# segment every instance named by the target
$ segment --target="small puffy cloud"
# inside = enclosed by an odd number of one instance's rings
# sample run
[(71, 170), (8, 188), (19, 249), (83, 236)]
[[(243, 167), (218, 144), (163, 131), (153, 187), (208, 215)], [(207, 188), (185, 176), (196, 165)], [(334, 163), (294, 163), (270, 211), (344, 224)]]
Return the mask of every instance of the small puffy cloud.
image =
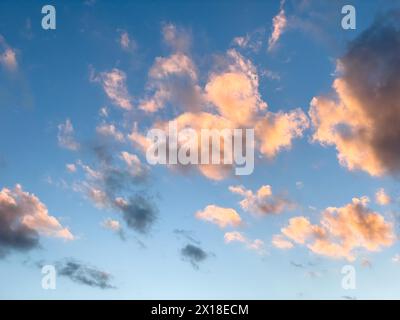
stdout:
[(124, 141), (124, 137), (123, 133), (118, 130), (115, 126), (114, 124), (108, 124), (104, 123), (96, 127), (96, 132), (101, 135), (105, 137), (110, 137), (119, 142), (120, 142)]
[(337, 63), (337, 72), (338, 76), (332, 84), (336, 97), (320, 96), (312, 99), (309, 113), (315, 130), (313, 140), (323, 145), (334, 145), (337, 150), (339, 163), (350, 170), (362, 170), (373, 176), (381, 176), (387, 174), (397, 175), (400, 171), (400, 128), (399, 124), (400, 120), (399, 104), (400, 98), (399, 84), (400, 60), (398, 53), (400, 49), (400, 44), (398, 40), (400, 33), (398, 10), (378, 18), (371, 27), (362, 33), (351, 43), (347, 52)]
[(294, 247), (293, 243), (286, 239), (284, 236), (280, 235), (274, 235), (272, 239), (272, 245), (277, 248), (282, 249), (290, 249)]
[(107, 289), (116, 288), (111, 284), (112, 276), (110, 273), (100, 270), (98, 268), (91, 266), (79, 261), (72, 259), (67, 259), (64, 261), (60, 261), (56, 263), (57, 275), (69, 278), (70, 280), (76, 283), (89, 286), (94, 288)]
[(134, 39), (132, 39), (128, 33), (129, 32), (123, 31), (121, 31), (119, 35), (118, 41), (120, 45), (121, 48), (125, 51), (132, 52), (136, 50), (137, 46), (137, 45)]
[(120, 236), (121, 239), (124, 240), (126, 239), (124, 230), (123, 229), (120, 222), (117, 220), (113, 220), (115, 219), (107, 218), (109, 219), (105, 219), (101, 224), (103, 228), (110, 230)]
[(250, 60), (246, 59), (234, 49), (229, 49), (223, 63), (228, 64), (222, 72), (214, 72), (210, 75), (209, 80), (205, 87), (207, 99), (213, 104), (221, 115), (232, 122), (237, 125), (247, 125), (253, 122), (258, 112), (267, 108), (267, 104), (262, 100), (258, 90), (259, 84), (258, 76), (256, 68)]
[(395, 254), (392, 259), (392, 262), (399, 264), (400, 264), (400, 254)]
[(0, 64), (10, 71), (13, 71), (17, 69), (18, 65), (17, 59), (16, 57), (16, 53), (15, 49), (11, 48), (7, 43), (3, 36), (0, 35)]
[(116, 198), (114, 203), (116, 207), (120, 209), (122, 213), (127, 226), (141, 233), (146, 233), (150, 228), (153, 224), (156, 218), (157, 209), (151, 201), (145, 197), (139, 194), (137, 194), (126, 199), (120, 197)]
[(121, 230), (121, 226), (119, 222), (119, 221), (111, 219), (105, 219), (107, 220), (103, 221), (102, 226), (105, 228), (116, 232)]
[(242, 209), (251, 213), (263, 215), (272, 214), (278, 214), (286, 209), (290, 209), (293, 205), (290, 201), (281, 196), (277, 195), (273, 195), (271, 185), (264, 185), (259, 188), (256, 192), (249, 190), (240, 185), (236, 186), (230, 186), (229, 189), (231, 192), (239, 195), (245, 198), (239, 202)]
[(127, 78), (126, 73), (119, 69), (115, 68), (108, 72), (102, 72), (97, 75), (92, 72), (91, 77), (91, 81), (100, 83), (102, 86), (104, 91), (113, 104), (125, 110), (131, 110), (133, 106), (132, 105), (132, 98), (129, 93), (126, 82)]
[(202, 100), (201, 88), (197, 84), (197, 71), (195, 66), (190, 57), (185, 54), (179, 52), (173, 54), (168, 57), (157, 57), (149, 72), (149, 78), (146, 90), (148, 91), (147, 97), (140, 101), (139, 108), (146, 112), (153, 113), (165, 107), (169, 102), (179, 106), (184, 109), (197, 109)]
[(124, 151), (122, 151), (120, 155), (120, 158), (124, 161), (128, 168), (129, 173), (133, 176), (143, 176), (147, 174), (148, 168), (142, 164), (140, 160), (137, 155)]
[(195, 269), (199, 269), (199, 264), (208, 258), (209, 254), (203, 250), (203, 249), (198, 246), (192, 244), (188, 244), (183, 248), (181, 249), (181, 253), (182, 257), (190, 262)]
[(99, 112), (99, 116), (103, 118), (107, 118), (109, 116), (109, 112), (107, 107), (103, 107), (101, 108), (100, 108)]
[(380, 205), (384, 206), (390, 204), (391, 202), (391, 198), (386, 192), (383, 188), (381, 188), (376, 192), (375, 196), (376, 202)]
[(196, 212), (195, 217), (198, 219), (212, 223), (217, 225), (221, 228), (225, 228), (229, 226), (235, 227), (242, 224), (242, 220), (240, 216), (234, 209), (228, 208), (219, 207), (214, 205), (208, 205), (205, 209), (200, 211)]
[(224, 235), (224, 239), (225, 243), (239, 242), (245, 244), (246, 248), (250, 249), (248, 250), (253, 250), (260, 254), (265, 254), (265, 245), (263, 241), (259, 239), (251, 240), (250, 240), (242, 233), (237, 231), (234, 231), (230, 232), (226, 232)]
[(66, 164), (66, 168), (69, 173), (73, 173), (77, 171), (77, 168), (75, 164)]
[(175, 25), (171, 23), (168, 23), (163, 26), (162, 30), (162, 34), (164, 42), (172, 49), (177, 52), (185, 52), (189, 50), (191, 43), (191, 38), (190, 33), (186, 30)]
[(256, 135), (259, 141), (259, 148), (261, 153), (268, 158), (272, 158), (276, 156), (278, 152), (284, 149), (290, 149), (294, 138), (302, 137), (303, 131), (309, 127), (309, 122), (307, 117), (301, 109), (296, 109), (287, 113), (281, 112), (273, 113), (269, 112), (255, 124), (255, 129)]
[(24, 191), (21, 185), (17, 185), (14, 189), (3, 188), (0, 192), (0, 256), (6, 255), (10, 250), (25, 251), (38, 247), (40, 235), (51, 237), (61, 238), (67, 240), (72, 240), (75, 238), (68, 228), (62, 226), (58, 219), (53, 216), (49, 215), (47, 207), (34, 195)]
[(65, 123), (62, 123), (58, 125), (58, 132), (57, 137), (59, 146), (70, 150), (74, 151), (78, 150), (80, 146), (78, 142), (75, 140), (74, 133), (74, 128), (70, 120), (71, 119), (66, 119)]
[(281, 0), (280, 9), (279, 13), (274, 17), (272, 22), (273, 24), (272, 33), (269, 38), (268, 43), (268, 49), (269, 51), (273, 50), (276, 46), (281, 36), (285, 30), (287, 26), (287, 19), (284, 8), (283, 8), (285, 0)]
[(242, 49), (251, 51), (255, 53), (258, 53), (261, 49), (263, 47), (266, 35), (266, 31), (265, 28), (259, 28), (243, 36), (240, 36), (236, 37), (232, 40), (232, 44)]
[(373, 211), (367, 207), (369, 200), (366, 196), (361, 198), (353, 198), (352, 202), (342, 207), (329, 207), (322, 212), (320, 224), (312, 224), (308, 218), (302, 216), (291, 218), (288, 225), (281, 229), (282, 235), (296, 243), (306, 245), (308, 249), (317, 254), (335, 258), (344, 258), (351, 261), (355, 260), (356, 256), (354, 251), (361, 249), (374, 252), (393, 244), (396, 238), (392, 223), (385, 221), (384, 217), (378, 213)]

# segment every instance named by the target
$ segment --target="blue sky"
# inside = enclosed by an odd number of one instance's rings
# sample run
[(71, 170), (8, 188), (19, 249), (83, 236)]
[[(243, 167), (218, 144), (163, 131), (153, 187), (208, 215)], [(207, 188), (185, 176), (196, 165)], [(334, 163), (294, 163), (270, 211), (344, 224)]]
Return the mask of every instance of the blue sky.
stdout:
[[(43, 1), (23, 3), (5, 0), (0, 5), (0, 196), (0, 215), (20, 215), (13, 221), (33, 230), (36, 242), (24, 251), (6, 236), (0, 240), (0, 270), (0, 298), (69, 299), (180, 299), (269, 299), (399, 298), (400, 272), (397, 230), (399, 160), (392, 151), (389, 136), (400, 137), (398, 129), (385, 134), (400, 115), (396, 99), (396, 80), (385, 67), (397, 59), (370, 44), (375, 29), (376, 42), (396, 54), (399, 47), (392, 42), (381, 18), (396, 8), (396, 1), (352, 1), (357, 13), (356, 30), (343, 30), (341, 25), (343, 1), (151, 1), (55, 1), (57, 30), (43, 30), (41, 25)], [(218, 180), (195, 169), (183, 171), (162, 166), (149, 166), (143, 153), (130, 136), (133, 131), (143, 134), (158, 121), (168, 121), (191, 110), (190, 101), (180, 101), (183, 91), (199, 88), (203, 111), (215, 115), (231, 107), (205, 96), (213, 81), (231, 72), (247, 77), (243, 64), (258, 77), (252, 94), (269, 106), (255, 115), (259, 119), (288, 115), (296, 109), (305, 118), (302, 125), (292, 119), (287, 127), (298, 126), (299, 135), (290, 131), (274, 135), (278, 141), (290, 134), (290, 143), (277, 142), (281, 146), (268, 156), (257, 149), (255, 171), (249, 176), (228, 175)], [(57, 277), (57, 290), (42, 290), (40, 264), (56, 264), (61, 270), (69, 260), (78, 261), (83, 271), (88, 267), (107, 274), (105, 281), (113, 288), (101, 288), (98, 283), (86, 285), (72, 274)], [(139, 194), (150, 207), (146, 228), (128, 224), (139, 217), (115, 203), (117, 196), (137, 203)], [(337, 111), (344, 105), (344, 116), (336, 122), (336, 113), (314, 122), (309, 112), (314, 96), (333, 101)], [(232, 209), (242, 222), (239, 226), (228, 220), (226, 228), (196, 215), (211, 205), (217, 207), (211, 214), (226, 219), (221, 209)], [(151, 78), (151, 70), (159, 71), (157, 61), (168, 61), (175, 55), (180, 57), (179, 69), (172, 77)], [(341, 268), (348, 263), (356, 267), (357, 285), (355, 290), (343, 290)], [(146, 179), (134, 176), (131, 185), (129, 166), (120, 156), (122, 150), (138, 157), (134, 165), (146, 169)], [(155, 112), (140, 107), (160, 89), (169, 90), (174, 98), (164, 99)], [(373, 86), (385, 102), (386, 127), (378, 118), (367, 85)], [(38, 219), (29, 204), (40, 202), (49, 210), (44, 220), (29, 226), (24, 218)], [(87, 166), (101, 174), (117, 171), (121, 180), (112, 185), (90, 176)], [(239, 185), (253, 192), (250, 208), (239, 204), (244, 197), (228, 188)], [(269, 48), (268, 42), (275, 27), (274, 18), (280, 14), (285, 21), (275, 44)], [(305, 230), (282, 231), (300, 216), (311, 223)], [(325, 122), (337, 133), (317, 139), (315, 135)], [(185, 57), (195, 66), (196, 80), (190, 79), (181, 57)], [(265, 212), (259, 208), (264, 203), (282, 203), (282, 209)], [(271, 186), (272, 196), (265, 198), (254, 196), (262, 186)], [(324, 225), (323, 215), (328, 207), (335, 207), (330, 226)], [(344, 230), (347, 218), (351, 226), (355, 216), (367, 224)], [(123, 81), (107, 87), (107, 78), (123, 74)], [(6, 194), (19, 200), (19, 208), (12, 212)], [(372, 81), (356, 82), (364, 75), (362, 56)], [(113, 128), (122, 135), (99, 133), (102, 125)], [(290, 248), (277, 247), (272, 241), (277, 234)], [(321, 99), (314, 108), (317, 114), (330, 106)], [(332, 89), (332, 84), (339, 79), (348, 92)], [(342, 125), (353, 130), (349, 139), (337, 128)], [(365, 130), (373, 137), (366, 140), (353, 132)], [(106, 199), (93, 198), (93, 189), (103, 191)], [(387, 17), (387, 24), (399, 35), (398, 25)], [(240, 241), (225, 241), (234, 232), (241, 235)], [(394, 88), (379, 85), (381, 79), (388, 79)], [(333, 253), (327, 249), (331, 242), (340, 243)], [(197, 250), (186, 255), (182, 249), (189, 245)], [(105, 225), (107, 219), (118, 222), (118, 228)], [(325, 249), (318, 251), (313, 245), (322, 240)], [(14, 236), (14, 226), (6, 225), (8, 235)], [(49, 216), (57, 218), (57, 226), (49, 225)], [(129, 99), (130, 108), (124, 108), (120, 99)], [(262, 134), (259, 144), (271, 137)], [(353, 121), (354, 114), (359, 115), (360, 123)], [(302, 236), (308, 238), (304, 244), (298, 239)], [(360, 47), (371, 53), (364, 56)], [(375, 196), (380, 189), (385, 197)], [(124, 46), (123, 35), (130, 40)], [(344, 66), (339, 72), (338, 61)]]

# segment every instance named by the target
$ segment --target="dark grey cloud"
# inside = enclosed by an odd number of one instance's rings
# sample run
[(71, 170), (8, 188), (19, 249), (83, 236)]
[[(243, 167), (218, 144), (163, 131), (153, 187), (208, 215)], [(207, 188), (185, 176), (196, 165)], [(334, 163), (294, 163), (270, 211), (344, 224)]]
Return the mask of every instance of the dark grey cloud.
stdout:
[[(4, 190), (0, 190), (0, 258), (5, 257), (11, 250), (22, 251), (28, 251), (39, 246), (39, 239), (40, 237), (37, 231), (30, 228), (20, 223), (20, 219), (26, 214), (24, 204), (13, 204), (8, 197), (9, 196)], [(1, 197), (2, 193), (4, 193), (3, 197)], [(29, 202), (29, 199), (25, 200)]]
[(103, 289), (107, 289), (116, 288), (111, 284), (112, 279), (112, 275), (108, 273), (97, 268), (72, 259), (66, 259), (65, 261), (61, 261), (56, 263), (57, 274), (68, 278), (74, 282), (92, 287)]
[(344, 79), (360, 102), (365, 113), (372, 122), (372, 134), (370, 138), (364, 136), (364, 132), (359, 132), (360, 139), (370, 139), (369, 144), (373, 149), (375, 155), (389, 172), (399, 174), (400, 170), (400, 56), (400, 11), (392, 11), (384, 15), (380, 16), (372, 26), (364, 32), (351, 44), (347, 53), (341, 60), (345, 70)]
[[(128, 227), (140, 233), (145, 233), (149, 231), (156, 220), (158, 213), (158, 209), (153, 198), (148, 195), (144, 190), (149, 189), (149, 173), (147, 169), (139, 170), (132, 175), (132, 167), (128, 167), (121, 161), (119, 162), (114, 155), (119, 153), (115, 148), (115, 146), (104, 143), (94, 143), (86, 145), (86, 150), (89, 150), (89, 154), (95, 156), (93, 168), (99, 175), (94, 177), (89, 174), (83, 186), (82, 191), (87, 193), (88, 197), (101, 207), (105, 206), (111, 209), (116, 210), (122, 213), (122, 218)], [(101, 191), (101, 196), (95, 192), (93, 190)]]
[(123, 214), (123, 218), (127, 225), (129, 227), (137, 231), (142, 233), (146, 233), (150, 228), (155, 221), (158, 210), (149, 198), (144, 197), (143, 195), (137, 194), (130, 198), (126, 201), (115, 201), (115, 206), (120, 209)]
[(303, 268), (306, 266), (302, 265), (304, 264), (298, 263), (291, 261), (290, 264), (295, 267), (298, 268)]
[(175, 233), (178, 237), (181, 236), (185, 238), (189, 241), (197, 245), (200, 245), (200, 241), (196, 240), (192, 235), (192, 232), (188, 230), (180, 229), (174, 229), (173, 231), (174, 235)]
[(191, 244), (187, 244), (186, 246), (181, 249), (181, 254), (185, 260), (189, 261), (195, 269), (196, 269), (200, 268), (198, 264), (202, 262), (208, 258), (209, 254), (199, 247)]
[(365, 171), (374, 176), (390, 175), (398, 177), (400, 173), (400, 31), (400, 10), (394, 10), (378, 16), (374, 23), (349, 44), (347, 51), (338, 62), (338, 77), (333, 84), (337, 94), (335, 99), (326, 96), (314, 98), (311, 103), (310, 113), (316, 132), (313, 138), (323, 144), (335, 144), (338, 151), (339, 162), (351, 170), (360, 169)]

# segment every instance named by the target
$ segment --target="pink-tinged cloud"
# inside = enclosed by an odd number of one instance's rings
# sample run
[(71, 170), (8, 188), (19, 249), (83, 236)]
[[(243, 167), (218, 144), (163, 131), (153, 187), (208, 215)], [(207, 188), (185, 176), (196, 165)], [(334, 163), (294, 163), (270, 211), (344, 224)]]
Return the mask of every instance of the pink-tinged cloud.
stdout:
[(0, 35), (0, 65), (1, 65), (5, 68), (10, 71), (15, 71), (18, 67), (17, 57), (16, 50), (10, 47), (7, 43), (4, 37)]
[(109, 137), (115, 140), (116, 141), (121, 142), (125, 140), (123, 133), (118, 130), (114, 124), (109, 124), (103, 123), (96, 127), (96, 132), (101, 135), (105, 137)]
[(74, 151), (78, 150), (80, 146), (78, 142), (76, 141), (74, 136), (75, 132), (74, 133), (74, 128), (70, 119), (66, 119), (65, 123), (62, 123), (58, 125), (58, 133), (57, 135), (58, 143), (60, 147), (68, 149)]
[(229, 189), (231, 192), (239, 195), (244, 198), (239, 203), (243, 210), (254, 214), (263, 215), (274, 214), (278, 214), (282, 212), (287, 209), (292, 209), (293, 203), (282, 196), (278, 195), (273, 195), (271, 185), (264, 185), (259, 188), (256, 192), (247, 189), (241, 185), (236, 186), (230, 186)]
[(127, 84), (127, 77), (124, 71), (115, 68), (108, 72), (101, 72), (100, 74), (96, 74), (95, 75), (93, 71), (90, 78), (91, 81), (100, 83), (104, 91), (113, 104), (122, 109), (127, 110), (131, 110), (133, 106), (132, 103), (132, 98), (128, 91)]
[(286, 16), (284, 8), (283, 10), (284, 0), (281, 1), (280, 9), (279, 13), (274, 17), (272, 22), (273, 22), (272, 32), (269, 38), (268, 43), (268, 49), (269, 51), (273, 50), (276, 46), (281, 36), (287, 27), (288, 22)]
[(75, 238), (68, 228), (62, 226), (58, 219), (50, 215), (46, 206), (34, 195), (24, 191), (21, 185), (17, 185), (14, 189), (3, 188), (0, 192), (0, 227), (6, 238), (8, 233), (15, 233), (15, 238), (22, 236), (22, 233), (30, 230), (46, 236), (61, 238), (67, 240), (72, 240)]
[(386, 192), (384, 189), (385, 188), (381, 188), (376, 192), (375, 196), (375, 199), (378, 204), (382, 206), (383, 206), (387, 205), (391, 203), (391, 198)]
[(386, 174), (397, 175), (400, 170), (400, 111), (400, 95), (399, 86), (400, 58), (398, 54), (400, 50), (400, 45), (397, 40), (400, 35), (397, 16), (388, 14), (380, 18), (374, 24), (351, 43), (347, 52), (337, 63), (337, 77), (333, 83), (334, 96), (319, 96), (312, 99), (309, 113), (311, 117), (314, 129), (313, 140), (325, 146), (331, 145), (336, 147), (339, 163), (350, 170), (362, 170), (373, 176), (381, 176)]
[(322, 212), (321, 219), (319, 224), (312, 224), (307, 217), (295, 217), (290, 219), (288, 226), (281, 229), (282, 235), (298, 244), (306, 245), (308, 249), (317, 254), (335, 258), (344, 258), (351, 261), (356, 259), (356, 251), (362, 249), (373, 252), (381, 250), (381, 248), (391, 246), (396, 239), (396, 237), (392, 223), (386, 221), (382, 215), (373, 211), (367, 207), (369, 200), (366, 196), (361, 198), (353, 198), (352, 202), (342, 207), (329, 207)]
[(290, 249), (294, 247), (293, 243), (288, 240), (282, 235), (274, 235), (272, 239), (272, 245), (277, 248), (282, 249)]
[(246, 237), (243, 233), (237, 231), (233, 231), (231, 232), (226, 232), (224, 235), (224, 239), (225, 243), (230, 244), (228, 243), (236, 242), (243, 243), (246, 247), (247, 249), (256, 251), (259, 254), (263, 255), (266, 253), (265, 246), (264, 242), (263, 241), (259, 239), (251, 240)]
[(217, 225), (221, 228), (225, 228), (229, 226), (236, 227), (242, 224), (242, 220), (240, 216), (234, 209), (228, 208), (219, 207), (214, 205), (208, 205), (205, 209), (200, 211), (196, 212), (195, 216), (197, 219), (212, 223)]
[[(309, 125), (307, 116), (299, 109), (287, 112), (267, 112), (267, 103), (263, 101), (259, 92), (259, 86), (257, 70), (251, 61), (245, 58), (235, 50), (231, 49), (224, 56), (219, 59), (209, 76), (204, 91), (198, 83), (198, 72), (192, 60), (185, 54), (178, 52), (166, 58), (157, 58), (149, 73), (149, 89), (154, 93), (141, 101), (140, 108), (148, 112), (152, 113), (168, 106), (176, 110), (184, 110), (174, 118), (160, 122), (153, 123), (152, 128), (165, 128), (170, 121), (178, 122), (178, 129), (191, 128), (195, 130), (199, 136), (202, 129), (232, 130), (238, 128), (254, 128), (257, 151), (267, 158), (273, 158), (282, 150), (291, 148), (293, 140), (302, 136), (303, 132)], [(231, 174), (233, 166), (224, 164), (216, 165), (202, 165), (194, 166), (205, 176), (210, 179), (219, 180), (226, 178)], [(151, 143), (136, 127), (128, 138), (145, 153)], [(173, 168), (184, 169), (179, 166), (169, 166)], [(197, 143), (199, 149), (201, 144)]]

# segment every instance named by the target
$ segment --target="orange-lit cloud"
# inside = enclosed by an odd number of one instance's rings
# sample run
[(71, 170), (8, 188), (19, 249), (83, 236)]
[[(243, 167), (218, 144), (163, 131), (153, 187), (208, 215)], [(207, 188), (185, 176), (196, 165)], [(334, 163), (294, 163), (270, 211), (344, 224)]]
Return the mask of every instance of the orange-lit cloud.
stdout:
[(381, 188), (376, 192), (375, 196), (376, 202), (380, 205), (385, 206), (383, 205), (387, 205), (391, 203), (391, 198), (386, 192), (383, 188)]
[(99, 74), (95, 74), (92, 71), (91, 77), (91, 81), (100, 83), (104, 91), (113, 104), (125, 110), (129, 110), (133, 108), (132, 102), (132, 98), (129, 93), (126, 82), (127, 81), (127, 77), (124, 71), (115, 68), (107, 72), (102, 72)]
[(203, 220), (217, 225), (221, 228), (224, 228), (230, 226), (234, 227), (238, 226), (242, 224), (242, 220), (240, 216), (234, 209), (228, 208), (219, 207), (214, 205), (208, 205), (204, 210), (198, 211), (195, 215), (197, 219)]
[(124, 140), (124, 136), (122, 132), (121, 132), (116, 128), (114, 124), (110, 124), (102, 123), (102, 124), (96, 127), (96, 132), (101, 135), (105, 137), (110, 137), (119, 142), (121, 142)]
[(229, 189), (231, 192), (239, 195), (245, 198), (239, 202), (242, 209), (251, 213), (263, 215), (270, 214), (277, 214), (281, 213), (284, 209), (290, 209), (293, 205), (290, 201), (281, 196), (272, 194), (272, 189), (270, 185), (264, 185), (259, 188), (255, 193), (252, 191), (247, 189), (240, 185), (238, 186), (230, 186)]
[(0, 192), (0, 228), (2, 236), (0, 242), (0, 251), (3, 251), (4, 247), (14, 247), (23, 249), (25, 244), (27, 248), (38, 241), (38, 234), (70, 240), (75, 238), (68, 228), (62, 226), (58, 219), (53, 216), (49, 215), (47, 207), (34, 195), (24, 191), (21, 185), (16, 185), (14, 189), (3, 188)]
[[(282, 149), (290, 149), (293, 139), (301, 137), (304, 131), (309, 125), (307, 117), (299, 108), (288, 112), (273, 112), (267, 111), (267, 103), (263, 101), (259, 92), (259, 86), (257, 70), (251, 61), (245, 58), (234, 49), (229, 49), (224, 57), (220, 57), (213, 70), (209, 75), (208, 80), (203, 89), (198, 83), (198, 71), (187, 53), (177, 52), (166, 58), (157, 58), (149, 73), (149, 89), (154, 93), (141, 101), (140, 108), (148, 112), (153, 113), (164, 108), (173, 106), (173, 110), (182, 110), (182, 112), (168, 121), (160, 121), (152, 124), (152, 128), (165, 128), (169, 121), (177, 121), (179, 130), (186, 128), (192, 128), (199, 134), (202, 129), (215, 129), (220, 130), (242, 128), (255, 128), (255, 144), (258, 151), (267, 158), (274, 158)], [(231, 174), (232, 165), (202, 165), (194, 166), (206, 177), (215, 180), (221, 180)], [(145, 153), (151, 142), (136, 127), (129, 136), (130, 140)], [(180, 166), (170, 166), (180, 169), (185, 169)], [(199, 149), (201, 144), (197, 143)]]
[(293, 243), (286, 239), (284, 236), (280, 235), (274, 235), (272, 241), (272, 245), (280, 249), (290, 249), (294, 247)]
[(263, 255), (266, 253), (265, 249), (265, 245), (263, 241), (259, 239), (251, 240), (250, 240), (242, 233), (237, 231), (234, 231), (230, 232), (226, 232), (224, 235), (224, 242), (228, 244), (234, 242), (239, 242), (245, 244), (245, 245), (247, 249), (256, 251), (259, 254)]
[(391, 246), (394, 242), (396, 238), (392, 223), (385, 221), (384, 217), (378, 213), (371, 210), (367, 207), (369, 200), (366, 196), (361, 198), (353, 198), (352, 202), (340, 208), (334, 207), (330, 207), (324, 210), (319, 225), (313, 224), (305, 217), (295, 217), (290, 219), (288, 226), (281, 229), (282, 234), (287, 239), (299, 244), (305, 245), (314, 253), (334, 258), (344, 258), (353, 261), (356, 257), (355, 250), (362, 249), (369, 251), (378, 251), (383, 247)]
[(16, 53), (15, 49), (11, 48), (7, 43), (3, 36), (0, 35), (0, 64), (10, 71), (15, 71), (18, 67), (18, 65)]
[(310, 114), (314, 128), (313, 140), (324, 145), (334, 145), (337, 149), (339, 163), (351, 170), (362, 170), (373, 176), (381, 176), (385, 174), (397, 174), (400, 169), (400, 128), (398, 124), (400, 120), (400, 91), (398, 90), (400, 57), (397, 53), (400, 49), (400, 45), (397, 40), (400, 35), (400, 31), (395, 25), (398, 16), (388, 14), (380, 18), (351, 44), (348, 51), (337, 63), (338, 78), (332, 84), (337, 97), (316, 97), (311, 100)]
[(273, 26), (272, 33), (268, 41), (268, 50), (270, 51), (274, 49), (276, 45), (287, 26), (287, 20), (283, 6), (285, 1), (283, 0), (282, 0), (280, 6), (280, 10), (278, 14), (273, 18)]

